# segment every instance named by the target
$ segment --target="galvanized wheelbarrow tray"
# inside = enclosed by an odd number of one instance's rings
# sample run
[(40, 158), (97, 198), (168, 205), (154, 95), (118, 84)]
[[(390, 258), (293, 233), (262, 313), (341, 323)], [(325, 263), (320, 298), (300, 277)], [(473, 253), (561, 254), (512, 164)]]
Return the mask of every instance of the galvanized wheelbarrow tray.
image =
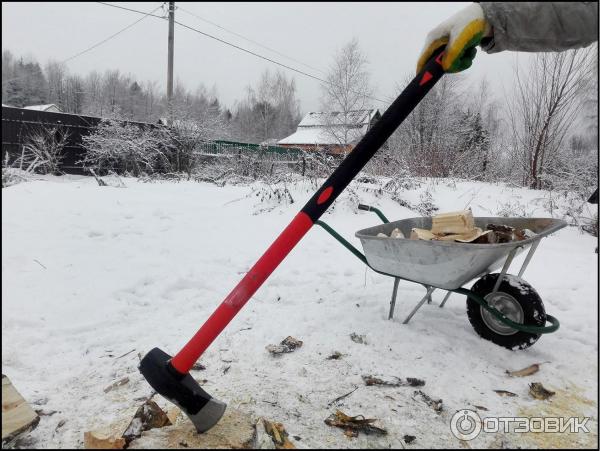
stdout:
[[(399, 228), (408, 238), (412, 228), (431, 229), (431, 218), (420, 217), (389, 222), (383, 213), (376, 208), (361, 204), (358, 209), (375, 212), (384, 224), (357, 231), (356, 236), (361, 240), (364, 255), (323, 221), (316, 222), (374, 271), (394, 278), (394, 285), (389, 314), (389, 320), (393, 317), (399, 281), (405, 280), (421, 284), (427, 289), (426, 294), (402, 323), (406, 324), (425, 302), (432, 302), (431, 295), (437, 288), (449, 291), (439, 306), (443, 306), (453, 292), (467, 296), (467, 314), (472, 325), (480, 336), (504, 347), (524, 349), (535, 343), (542, 334), (554, 332), (559, 328), (559, 320), (545, 312), (543, 302), (533, 287), (521, 278), (542, 238), (568, 225), (565, 221), (549, 218), (522, 218), (474, 217), (476, 227), (484, 228), (491, 223), (531, 230), (535, 235), (524, 240), (497, 244), (481, 244), (388, 238), (393, 230)], [(527, 249), (529, 251), (517, 275), (508, 274), (508, 270), (515, 256)], [(469, 289), (461, 287), (474, 279), (480, 279)], [(377, 237), (381, 232), (388, 237)], [(500, 273), (492, 273), (500, 268)]]

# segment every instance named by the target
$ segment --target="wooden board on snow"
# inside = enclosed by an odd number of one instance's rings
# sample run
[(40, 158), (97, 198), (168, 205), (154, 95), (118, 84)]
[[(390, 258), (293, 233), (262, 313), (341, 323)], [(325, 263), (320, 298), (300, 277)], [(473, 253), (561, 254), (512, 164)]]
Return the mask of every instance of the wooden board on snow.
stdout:
[(28, 404), (12, 384), (7, 376), (2, 375), (2, 441), (3, 443), (14, 438), (21, 433), (34, 428), (39, 423), (39, 417)]

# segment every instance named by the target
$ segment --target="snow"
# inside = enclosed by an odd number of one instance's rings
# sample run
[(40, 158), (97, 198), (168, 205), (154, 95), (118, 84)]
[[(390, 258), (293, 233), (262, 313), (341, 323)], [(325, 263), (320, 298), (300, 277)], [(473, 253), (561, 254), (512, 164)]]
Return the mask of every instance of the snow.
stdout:
[[(343, 113), (339, 112), (309, 112), (304, 117), (299, 124), (299, 127), (321, 126), (325, 126), (336, 121), (340, 122), (345, 119)], [(368, 125), (373, 117), (377, 112), (379, 110), (374, 110), (363, 110), (349, 111), (346, 116), (346, 123), (354, 125), (357, 124)]]
[[(570, 226), (543, 240), (523, 277), (542, 296), (547, 312), (561, 320), (561, 328), (524, 351), (510, 351), (479, 338), (468, 323), (464, 297), (453, 294), (442, 310), (438, 306), (446, 292), (434, 291), (432, 304), (425, 304), (406, 326), (400, 323), (424, 293), (423, 287), (402, 281), (399, 286), (395, 320), (386, 320), (394, 280), (371, 271), (320, 228), (312, 229), (200, 359), (206, 370), (191, 372), (196, 379), (208, 379), (202, 388), (233, 407), (283, 423), (299, 447), (403, 447), (402, 435), (416, 435), (415, 447), (457, 447), (461, 443), (450, 433), (449, 420), (458, 409), (486, 406), (482, 416), (512, 416), (565, 402), (580, 416), (594, 416), (587, 426), (596, 432), (579, 438), (591, 448), (597, 441), (598, 349), (598, 294), (597, 239)], [(315, 191), (307, 180), (288, 185), (294, 204), (264, 204), (256, 193), (263, 185), (217, 187), (206, 183), (184, 182), (143, 183), (131, 178), (123, 179), (127, 188), (99, 187), (92, 177), (46, 177), (2, 189), (2, 370), (34, 408), (58, 412), (43, 418), (28, 440), (34, 447), (82, 447), (84, 431), (115, 421), (152, 390), (137, 370), (138, 358), (156, 345), (172, 355), (190, 338)], [(401, 194), (412, 206), (428, 191), (441, 212), (472, 208), (474, 216), (494, 216), (511, 208), (538, 217), (547, 216), (542, 192), (496, 184), (426, 179), (417, 187)], [(375, 214), (356, 210), (356, 198), (346, 191), (323, 219), (360, 249), (353, 232), (379, 223)], [(363, 436), (351, 439), (322, 421), (338, 408), (348, 414), (376, 418), (390, 433), (385, 437)], [(366, 387), (360, 376), (373, 375), (385, 379), (415, 377), (426, 381), (421, 390), (434, 399), (442, 398), (444, 409), (439, 415), (408, 387)], [(379, 207), (392, 220), (420, 216), (395, 202), (353, 186), (361, 202)], [(470, 446), (533, 446), (515, 434), (481, 434)], [(302, 348), (274, 358), (264, 347), (290, 335), (304, 342)], [(528, 394), (528, 384), (535, 381), (556, 392), (555, 401), (535, 401)], [(509, 378), (504, 371), (520, 369), (541, 362), (540, 372), (527, 378)], [(131, 382), (105, 393), (103, 389), (127, 375)], [(491, 390), (509, 390), (518, 397), (500, 397)], [(349, 335), (364, 335), (366, 344), (354, 343)], [(524, 253), (513, 262), (515, 272), (525, 258)], [(327, 360), (335, 350), (343, 354), (340, 359)], [(360, 387), (335, 405), (331, 401)]]
[(530, 291), (528, 286), (523, 283), (522, 280), (515, 276), (507, 275), (504, 279), (508, 284), (516, 288), (520, 291), (521, 294), (525, 295), (529, 294)]
[(338, 144), (341, 142), (335, 137), (340, 138), (345, 136), (344, 129), (349, 128), (347, 139), (348, 143), (352, 143), (366, 134), (370, 123), (374, 115), (377, 114), (378, 110), (356, 110), (348, 113), (344, 119), (343, 113), (333, 112), (329, 113), (323, 112), (310, 112), (306, 114), (299, 124), (296, 132), (289, 136), (278, 141), (278, 144), (291, 145), (295, 144), (312, 145), (327, 145)]
[[(327, 145), (340, 144), (340, 139), (344, 137), (344, 129), (341, 127), (332, 127), (328, 129), (324, 127), (298, 127), (297, 131), (291, 135), (278, 141), (278, 144), (293, 145), (297, 144), (310, 145)], [(356, 128), (349, 129), (347, 138), (349, 143), (353, 142), (366, 134), (367, 130), (367, 125)]]
[(60, 112), (59, 108), (54, 104), (45, 104), (43, 105), (35, 105), (25, 106), (24, 109), (26, 109), (40, 111)]

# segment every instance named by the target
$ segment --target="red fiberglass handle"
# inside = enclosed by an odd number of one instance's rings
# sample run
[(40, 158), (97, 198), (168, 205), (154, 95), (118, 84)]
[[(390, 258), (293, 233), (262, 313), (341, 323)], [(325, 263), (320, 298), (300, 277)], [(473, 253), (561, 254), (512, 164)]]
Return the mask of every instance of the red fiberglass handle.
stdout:
[(413, 110), (444, 73), (441, 63), (442, 49), (440, 48), (432, 57), (422, 70), (410, 83), (368, 132), (283, 231), (185, 346), (171, 359), (171, 365), (182, 374), (187, 373), (198, 359), (264, 282), (333, 202), (396, 129)]

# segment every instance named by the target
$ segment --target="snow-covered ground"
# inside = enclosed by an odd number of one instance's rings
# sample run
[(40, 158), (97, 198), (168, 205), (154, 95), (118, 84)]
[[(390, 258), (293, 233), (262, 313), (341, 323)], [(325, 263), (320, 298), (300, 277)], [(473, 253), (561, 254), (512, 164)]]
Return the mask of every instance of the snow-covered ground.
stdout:
[[(201, 358), (206, 370), (192, 372), (209, 393), (244, 411), (282, 422), (299, 447), (456, 447), (462, 444), (450, 433), (449, 420), (458, 409), (478, 409), (481, 416), (549, 415), (593, 417), (587, 424), (593, 433), (573, 436), (562, 434), (482, 434), (466, 446), (597, 446), (598, 332), (598, 292), (597, 239), (570, 226), (543, 240), (524, 277), (540, 293), (548, 312), (561, 320), (560, 331), (542, 337), (531, 349), (513, 352), (480, 339), (467, 320), (464, 297), (454, 294), (442, 310), (438, 305), (445, 293), (435, 291), (432, 304), (425, 304), (407, 326), (400, 322), (425, 292), (421, 286), (401, 281), (394, 321), (386, 320), (393, 281), (368, 269), (320, 228), (313, 228)], [(93, 178), (49, 177), (2, 189), (2, 370), (34, 408), (58, 412), (43, 418), (27, 443), (36, 447), (82, 447), (84, 431), (113, 420), (152, 391), (137, 370), (139, 357), (156, 345), (173, 354), (190, 338), (314, 191), (308, 182), (299, 182), (290, 189), (295, 203), (278, 205), (259, 199), (259, 185), (219, 187), (191, 182), (146, 183), (125, 178), (126, 188), (99, 187)], [(441, 212), (471, 207), (476, 216), (492, 216), (511, 207), (532, 216), (549, 216), (542, 192), (481, 183), (425, 180), (420, 187), (403, 193), (404, 198), (415, 205), (427, 190)], [(356, 198), (344, 193), (324, 220), (359, 247), (354, 231), (379, 223), (375, 214), (355, 210)], [(384, 437), (364, 436), (352, 439), (322, 421), (338, 408), (348, 414), (376, 418), (390, 433)], [(365, 387), (361, 375), (374, 375), (385, 379), (413, 377), (425, 380), (424, 393), (443, 400), (444, 410), (439, 415), (414, 394), (415, 387)], [(420, 216), (390, 200), (356, 188), (359, 201), (379, 206), (391, 220)], [(264, 346), (277, 343), (290, 334), (305, 344), (293, 353), (272, 357)], [(534, 401), (528, 393), (528, 383), (536, 381), (557, 393), (550, 401)], [(526, 378), (510, 378), (504, 371), (520, 369), (541, 362), (540, 372)], [(127, 375), (130, 382), (105, 394), (104, 388)], [(366, 345), (353, 342), (349, 336), (353, 332), (366, 336)], [(492, 390), (508, 390), (518, 397), (501, 397)], [(359, 388), (336, 405), (330, 402), (355, 388)], [(404, 434), (417, 436), (412, 446), (403, 443)], [(326, 359), (334, 350), (343, 353), (341, 360)]]

